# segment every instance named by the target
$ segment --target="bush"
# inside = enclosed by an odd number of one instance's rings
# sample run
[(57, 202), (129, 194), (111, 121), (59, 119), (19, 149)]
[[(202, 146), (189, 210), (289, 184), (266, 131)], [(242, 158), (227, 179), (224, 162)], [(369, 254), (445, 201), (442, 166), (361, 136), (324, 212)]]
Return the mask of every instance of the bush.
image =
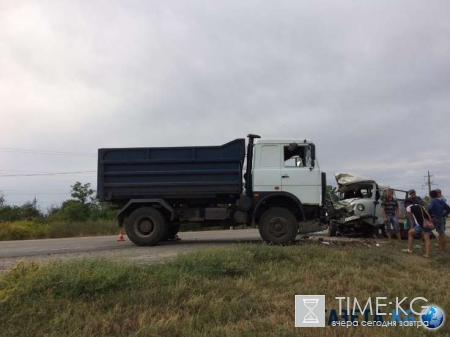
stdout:
[(37, 202), (36, 198), (27, 202), (20, 206), (14, 205), (15, 206), (6, 205), (4, 196), (0, 193), (0, 222), (10, 222), (22, 220), (41, 220), (46, 219), (51, 222), (60, 222), (62, 221), (77, 222), (104, 220), (111, 220), (115, 218), (117, 213), (109, 203), (101, 203), (95, 196), (95, 191), (91, 189), (89, 183), (83, 184), (76, 182), (71, 188), (71, 195), (74, 199), (65, 200), (59, 207), (54, 205), (48, 208), (46, 217), (37, 207)]
[(117, 223), (114, 221), (105, 220), (78, 222), (63, 221), (45, 222), (40, 222), (36, 220), (32, 221), (0, 222), (0, 240), (21, 240), (32, 239), (53, 238), (76, 237), (85, 236), (108, 235), (117, 234), (118, 228)]
[(21, 206), (16, 206), (4, 205), (0, 206), (0, 222), (5, 221), (30, 220), (33, 219), (41, 219), (45, 216), (37, 209), (36, 205), (37, 201), (35, 199), (34, 201), (25, 203)]

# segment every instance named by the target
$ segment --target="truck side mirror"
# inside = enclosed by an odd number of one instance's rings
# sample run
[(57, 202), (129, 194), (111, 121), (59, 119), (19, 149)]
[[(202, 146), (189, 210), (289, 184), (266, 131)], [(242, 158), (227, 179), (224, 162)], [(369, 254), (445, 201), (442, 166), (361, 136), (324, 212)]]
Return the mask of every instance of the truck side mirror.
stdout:
[(315, 161), (316, 157), (315, 146), (314, 144), (309, 144), (309, 145), (311, 152), (311, 165), (310, 169), (312, 170), (315, 166)]
[(311, 152), (311, 159), (314, 160), (316, 159), (315, 145), (313, 144), (308, 145), (310, 146)]

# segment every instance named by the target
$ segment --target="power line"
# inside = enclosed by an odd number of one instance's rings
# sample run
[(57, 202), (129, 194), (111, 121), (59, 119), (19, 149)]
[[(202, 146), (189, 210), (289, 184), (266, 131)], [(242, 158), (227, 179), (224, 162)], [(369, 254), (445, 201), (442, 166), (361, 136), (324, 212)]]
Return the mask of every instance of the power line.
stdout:
[[(0, 169), (0, 172), (5, 172), (8, 174), (12, 173), (10, 172), (19, 173), (36, 174), (52, 174), (56, 172), (43, 171), (29, 170), (14, 170)], [(97, 172), (95, 171), (89, 171), (92, 172)]]
[(8, 148), (0, 147), (0, 151), (15, 153), (31, 154), (46, 155), (70, 156), (91, 157), (97, 157), (97, 154), (87, 153), (64, 152), (59, 151), (43, 150), (22, 149), (16, 148)]
[(65, 190), (29, 190), (25, 190), (7, 189), (2, 189), (1, 192), (19, 193), (34, 193), (59, 192), (65, 192), (70, 193)]
[(38, 195), (57, 194), (70, 194), (71, 192), (67, 190), (26, 190), (6, 189), (2, 189), (1, 191), (0, 189), (0, 194), (15, 195)]
[(69, 195), (72, 193), (68, 192), (58, 192), (40, 193), (18, 193), (12, 192), (14, 193), (5, 193), (7, 197), (12, 196), (31, 196), (48, 195)]
[(29, 173), (53, 173), (51, 172), (43, 171), (27, 170), (0, 170), (0, 172), (8, 172), (8, 173), (12, 172)]
[(98, 171), (77, 171), (75, 172), (59, 172), (45, 173), (25, 174), (4, 175), (0, 175), (0, 177), (25, 177), (44, 176), (52, 176), (63, 175), (82, 174), (93, 174), (97, 172)]

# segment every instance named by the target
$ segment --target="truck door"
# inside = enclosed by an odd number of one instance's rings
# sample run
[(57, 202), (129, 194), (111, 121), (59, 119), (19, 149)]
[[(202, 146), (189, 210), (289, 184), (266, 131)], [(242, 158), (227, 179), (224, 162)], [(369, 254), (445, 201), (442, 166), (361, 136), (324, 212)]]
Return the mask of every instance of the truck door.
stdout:
[(316, 205), (320, 204), (321, 200), (321, 174), (317, 164), (314, 169), (310, 170), (311, 164), (311, 152), (309, 146), (306, 144), (299, 144), (295, 146), (284, 144), (281, 163), (281, 179), (282, 191), (290, 193), (294, 195), (305, 205), (309, 204)]
[(280, 144), (259, 144), (255, 147), (253, 179), (253, 191), (265, 192), (280, 191), (281, 189), (280, 162)]

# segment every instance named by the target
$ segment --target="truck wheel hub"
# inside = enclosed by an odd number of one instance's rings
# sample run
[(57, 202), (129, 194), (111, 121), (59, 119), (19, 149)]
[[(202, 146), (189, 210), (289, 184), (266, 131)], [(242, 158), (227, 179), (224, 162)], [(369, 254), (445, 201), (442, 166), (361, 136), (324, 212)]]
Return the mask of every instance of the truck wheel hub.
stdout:
[(269, 233), (274, 236), (279, 237), (284, 236), (287, 232), (287, 228), (288, 226), (285, 220), (281, 218), (274, 218), (270, 221), (269, 226)]
[(138, 235), (143, 236), (147, 236), (151, 234), (153, 232), (154, 228), (154, 223), (152, 219), (150, 218), (146, 217), (144, 218), (138, 219), (135, 224), (135, 230)]

